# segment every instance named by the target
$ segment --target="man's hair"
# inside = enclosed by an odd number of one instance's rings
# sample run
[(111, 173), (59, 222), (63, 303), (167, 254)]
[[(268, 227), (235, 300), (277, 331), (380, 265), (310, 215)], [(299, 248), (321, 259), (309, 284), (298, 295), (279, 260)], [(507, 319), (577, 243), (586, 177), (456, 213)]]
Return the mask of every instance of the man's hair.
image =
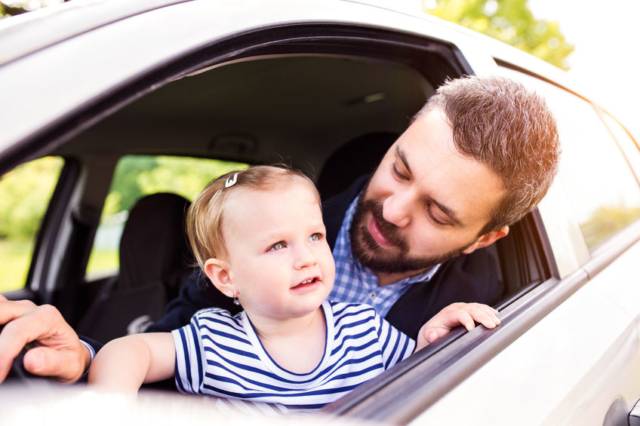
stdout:
[[(298, 181), (309, 186), (310, 190), (315, 193), (320, 205), (320, 197), (313, 182), (301, 172), (294, 170), (282, 165), (276, 166), (254, 166), (242, 171), (232, 171), (221, 176), (210, 183), (205, 188), (196, 198), (188, 210), (186, 222), (187, 235), (195, 258), (200, 268), (204, 270), (204, 263), (211, 258), (220, 258), (227, 255), (226, 247), (223, 234), (223, 226), (230, 207), (228, 202), (233, 193), (242, 188), (260, 191), (267, 191), (281, 188)], [(236, 182), (227, 187), (227, 179)]]
[(494, 209), (490, 220), (481, 231), (480, 235), (514, 223), (531, 211), (543, 198), (557, 173), (560, 151), (556, 122), (553, 115), (540, 95), (526, 89), (522, 84), (503, 77), (484, 77), (470, 76), (445, 82), (428, 101), (415, 118), (435, 108), (444, 112), (453, 131), (454, 144), (461, 154), (469, 156), (486, 165), (502, 179), (506, 194)]

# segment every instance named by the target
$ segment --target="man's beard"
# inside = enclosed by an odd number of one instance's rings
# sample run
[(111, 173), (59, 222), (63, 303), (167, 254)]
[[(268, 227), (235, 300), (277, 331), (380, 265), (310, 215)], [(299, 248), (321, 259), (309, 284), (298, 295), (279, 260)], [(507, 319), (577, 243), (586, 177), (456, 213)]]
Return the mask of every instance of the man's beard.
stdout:
[[(377, 273), (404, 273), (414, 271), (418, 272), (426, 270), (436, 265), (447, 261), (460, 255), (462, 251), (471, 246), (473, 242), (444, 254), (429, 256), (409, 256), (409, 246), (405, 238), (401, 236), (398, 227), (384, 219), (382, 205), (372, 199), (366, 201), (364, 198), (368, 184), (358, 201), (349, 232), (350, 236), (352, 253), (361, 264)], [(397, 248), (395, 249), (385, 249), (376, 242), (368, 231), (367, 222), (367, 212), (372, 214), (385, 238)]]

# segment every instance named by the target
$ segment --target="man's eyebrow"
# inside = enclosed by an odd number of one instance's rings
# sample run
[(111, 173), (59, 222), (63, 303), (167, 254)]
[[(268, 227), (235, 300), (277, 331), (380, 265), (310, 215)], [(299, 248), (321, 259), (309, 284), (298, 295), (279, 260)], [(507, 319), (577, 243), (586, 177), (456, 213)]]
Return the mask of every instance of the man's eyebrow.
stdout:
[(408, 172), (408, 173), (412, 175), (412, 172), (407, 159), (406, 155), (402, 149), (398, 146), (396, 146), (396, 154)]

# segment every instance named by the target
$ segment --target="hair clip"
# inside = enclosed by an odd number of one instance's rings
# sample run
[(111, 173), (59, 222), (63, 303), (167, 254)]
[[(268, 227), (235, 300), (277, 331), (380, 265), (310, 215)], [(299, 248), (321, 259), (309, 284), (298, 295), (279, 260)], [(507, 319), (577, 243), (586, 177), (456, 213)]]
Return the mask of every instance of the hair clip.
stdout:
[(237, 180), (237, 177), (239, 173), (236, 173), (232, 176), (234, 177), (228, 177), (225, 183), (225, 188), (228, 188), (236, 184)]

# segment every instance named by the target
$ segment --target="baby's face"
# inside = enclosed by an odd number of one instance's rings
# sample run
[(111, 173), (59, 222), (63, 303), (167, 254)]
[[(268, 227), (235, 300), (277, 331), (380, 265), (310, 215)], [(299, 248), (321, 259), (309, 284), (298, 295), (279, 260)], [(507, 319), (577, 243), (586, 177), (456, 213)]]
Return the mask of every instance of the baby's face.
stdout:
[(315, 312), (331, 291), (335, 275), (335, 266), (332, 254), (326, 239), (326, 233), (318, 200), (312, 187), (301, 179), (296, 178), (291, 184), (285, 184), (273, 190), (260, 191), (237, 187), (225, 210), (223, 230), (232, 277), (242, 305), (249, 315), (275, 319), (283, 319), (304, 316)]

